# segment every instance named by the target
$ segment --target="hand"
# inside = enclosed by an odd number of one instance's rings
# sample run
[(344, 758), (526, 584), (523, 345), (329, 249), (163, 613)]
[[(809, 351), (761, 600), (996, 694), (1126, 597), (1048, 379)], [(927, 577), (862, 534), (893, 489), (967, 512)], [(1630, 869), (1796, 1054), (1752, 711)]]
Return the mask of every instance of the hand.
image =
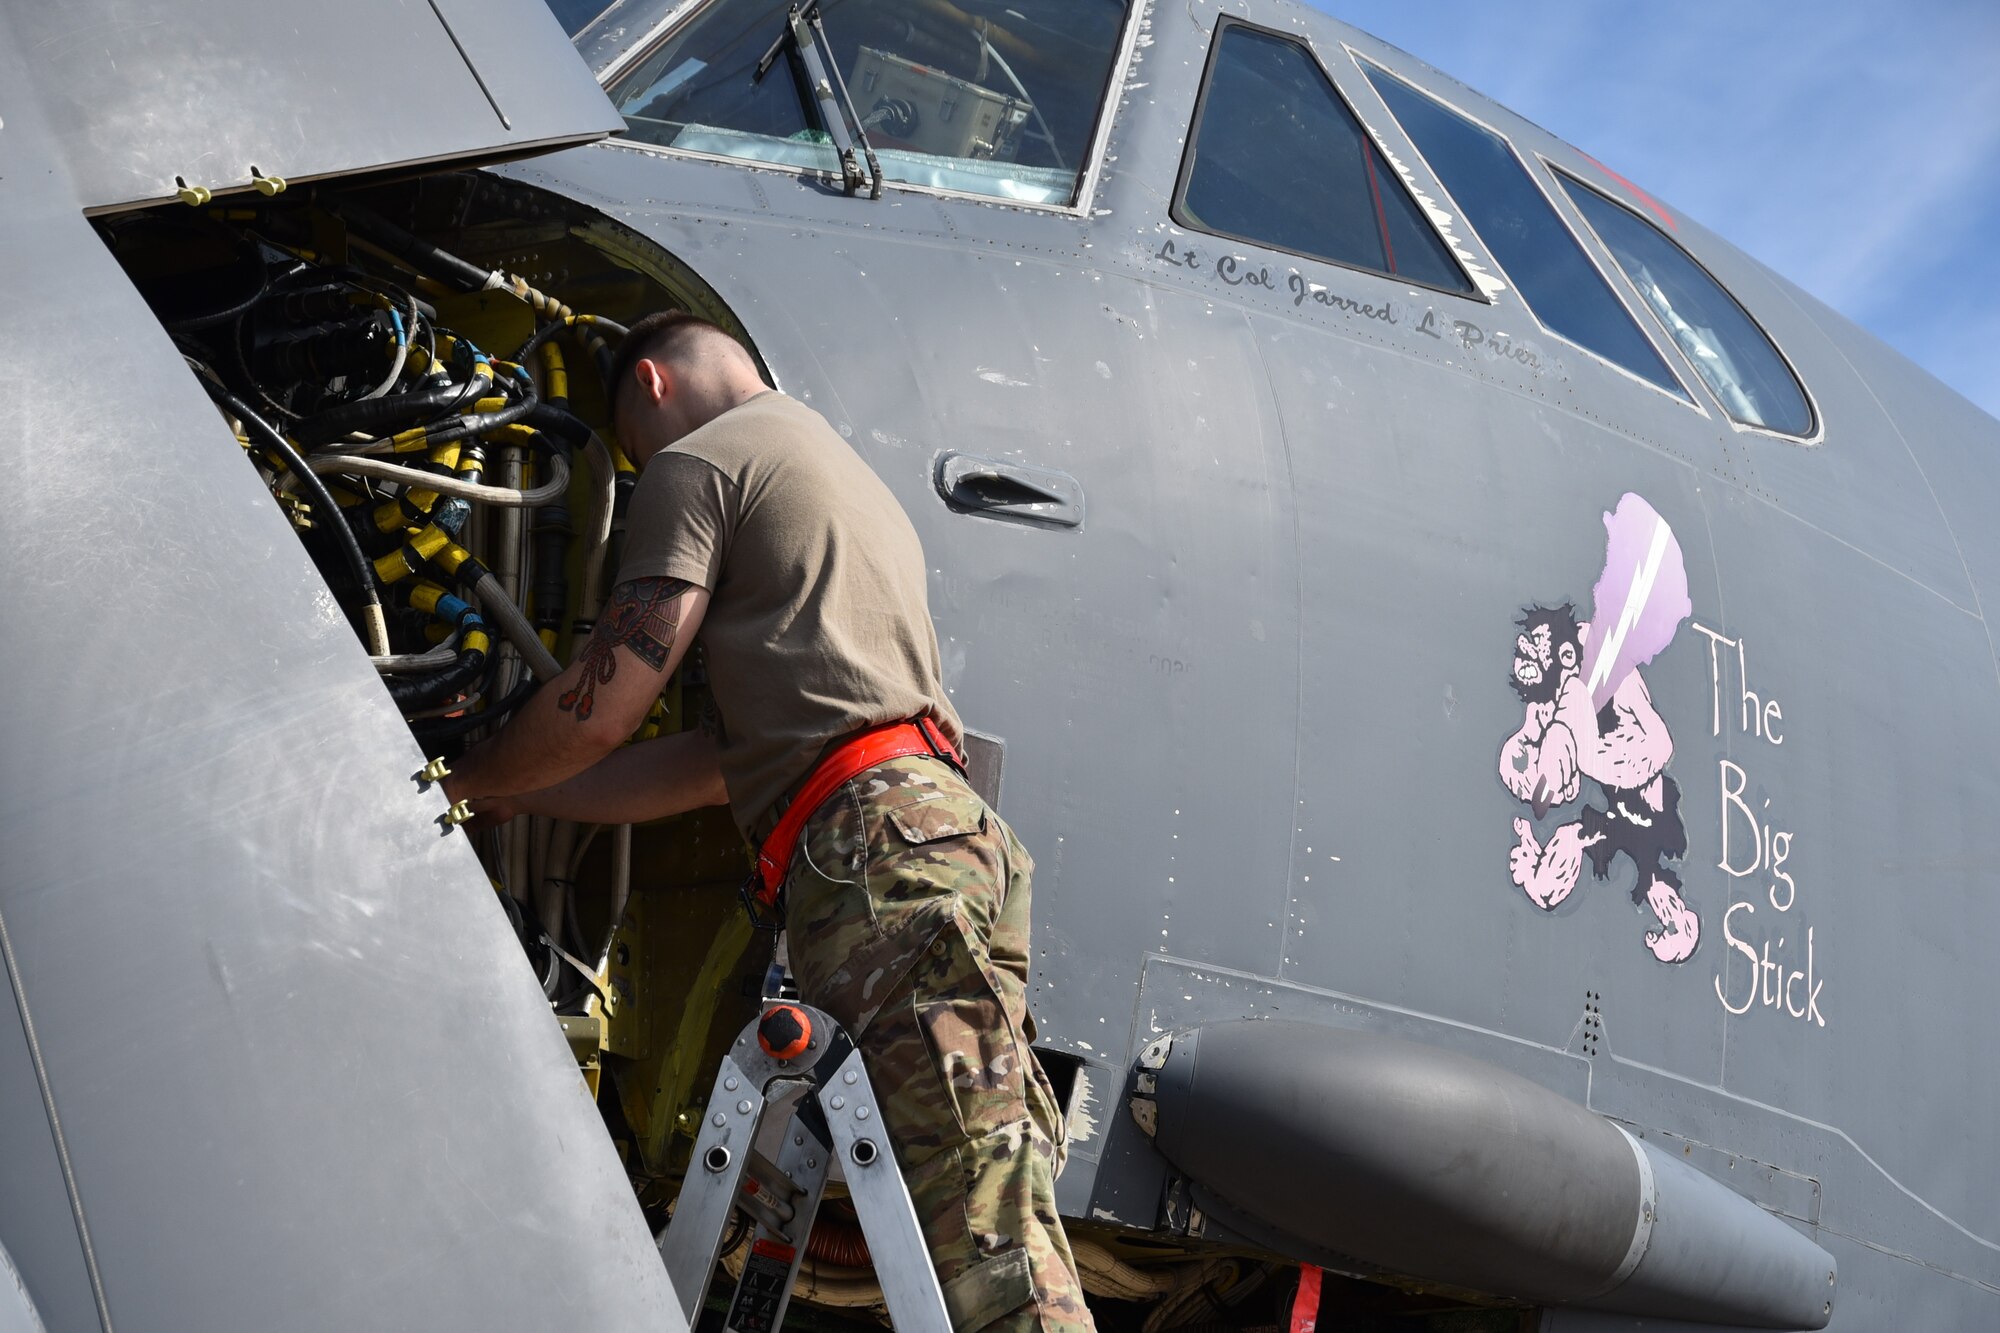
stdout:
[(473, 814), (471, 819), (463, 826), (469, 834), (478, 834), (504, 826), (520, 814), (516, 798), (479, 798), (470, 802)]

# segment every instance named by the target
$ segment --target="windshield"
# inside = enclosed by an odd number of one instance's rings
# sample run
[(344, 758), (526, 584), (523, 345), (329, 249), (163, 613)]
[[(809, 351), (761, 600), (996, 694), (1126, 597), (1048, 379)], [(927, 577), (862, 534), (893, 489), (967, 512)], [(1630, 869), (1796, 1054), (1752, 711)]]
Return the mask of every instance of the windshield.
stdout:
[[(1126, 9), (1124, 0), (825, 0), (821, 7), (829, 54), (842, 73), (887, 180), (1041, 204), (1068, 204), (1075, 198), (1110, 75)], [(840, 165), (800, 80), (775, 64), (762, 80), (754, 80), (757, 63), (784, 31), (788, 5), (780, 0), (715, 0), (607, 87), (636, 141), (756, 161), (836, 172)]]
[(546, 0), (547, 6), (561, 23), (567, 35), (574, 37), (596, 17), (611, 7), (612, 0)]

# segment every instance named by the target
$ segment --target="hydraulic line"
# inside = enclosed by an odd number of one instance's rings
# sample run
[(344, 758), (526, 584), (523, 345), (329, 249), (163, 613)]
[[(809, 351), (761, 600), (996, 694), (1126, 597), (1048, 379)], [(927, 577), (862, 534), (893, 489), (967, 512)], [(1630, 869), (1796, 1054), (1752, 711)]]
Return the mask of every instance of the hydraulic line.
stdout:
[(616, 504), (616, 471), (612, 452), (593, 430), (585, 451), (595, 489), (595, 500), (583, 565), (583, 593), (578, 612), (580, 617), (594, 622), (602, 596), (602, 586), (613, 527), (614, 512)]
[(548, 915), (564, 924), (566, 931), (565, 946), (582, 954), (586, 948), (577, 920), (577, 895), (575, 881), (567, 874), (575, 843), (578, 825), (568, 820), (536, 820), (538, 835), (531, 840), (531, 873), (539, 877), (546, 887), (545, 901), (557, 905)]
[(375, 459), (350, 455), (313, 456), (305, 464), (312, 473), (351, 476), (362, 476), (395, 482), (478, 503), (505, 507), (528, 508), (544, 505), (566, 493), (569, 483), (569, 470), (558, 455), (550, 461), (550, 481), (526, 491), (465, 481)]
[[(501, 596), (512, 606), (520, 606), (522, 594), (520, 572), (524, 559), (522, 544), (526, 529), (524, 516), (518, 508), (501, 508), (494, 511), (491, 569)], [(525, 472), (521, 449), (505, 446), (497, 459), (502, 485), (518, 491), (524, 488)], [(526, 881), (533, 885), (532, 867), (524, 865), (522, 870), (531, 877)], [(538, 630), (535, 634), (536, 643), (542, 646)]]
[(485, 710), (456, 717), (420, 721), (412, 725), (411, 729), (415, 737), (427, 750), (444, 742), (458, 739), (479, 728), (498, 721), (527, 701), (539, 686), (539, 682), (524, 679), (502, 699), (489, 701)]
[[(591, 590), (610, 540), (616, 496), (616, 466), (612, 452), (588, 424), (568, 410), (566, 397), (552, 394), (549, 401), (542, 402), (524, 418), (524, 423), (567, 445), (572, 450), (583, 450), (590, 465), (595, 493), (595, 509), (587, 530), (588, 542), (584, 563), (586, 594), (580, 612), (595, 616)], [(552, 342), (542, 348), (550, 366), (550, 385), (567, 388), (560, 353)]]
[[(464, 498), (449, 498), (441, 510), (438, 506), (440, 492), (412, 482), (404, 485), (393, 498), (385, 500), (373, 510), (373, 526), (385, 536), (404, 532), (409, 525), (431, 521), (456, 539), (461, 538), (472, 508)], [(453, 443), (432, 448), (422, 464), (407, 465), (410, 471), (426, 477), (460, 481), (472, 485), (479, 485), (484, 456), (477, 445), (463, 446)]]
[[(534, 589), (535, 625), (546, 643), (552, 645), (565, 620), (568, 584), (565, 560), (571, 535), (570, 513), (565, 505), (549, 503), (535, 509), (531, 533), (534, 546)], [(549, 498), (556, 499), (567, 493), (568, 468), (565, 461), (559, 454), (551, 463), (551, 473), (565, 484)], [(539, 492), (548, 492), (554, 483), (535, 488)]]
[(415, 327), (417, 315), (416, 300), (412, 296), (407, 324), (402, 315), (391, 306), (389, 313), (397, 339), (397, 351), (388, 374), (375, 389), (364, 395), (364, 399), (376, 399), (385, 396), (401, 377), (408, 360), (411, 334)]
[(309, 467), (288, 439), (248, 407), (241, 399), (206, 372), (201, 377), (211, 397), (282, 458), (323, 514), (326, 528), (333, 532), (364, 598), (363, 619), (370, 657), (389, 656), (390, 649), (386, 624), (373, 571), (355, 536), (323, 481)]
[[(384, 678), (391, 697), (399, 710), (407, 713), (436, 706), (466, 693), (477, 684), (485, 669), (487, 655), (485, 649), (469, 649), (461, 653), (456, 663), (441, 671), (421, 677), (397, 676)], [(471, 706), (462, 702), (461, 707)]]
[[(557, 499), (567, 493), (567, 487), (535, 511), (532, 524), (535, 624), (546, 646), (555, 647), (566, 617), (569, 585), (565, 563), (573, 528), (568, 507)], [(541, 347), (546, 383), (545, 397), (527, 414), (526, 423), (545, 431), (545, 437), (555, 443), (550, 470), (566, 479), (573, 450), (590, 439), (589, 427), (567, 411), (568, 379), (560, 349), (551, 341)]]
[[(542, 325), (514, 356), (516, 362), (525, 364), (527, 357), (558, 334), (568, 330), (582, 333), (586, 349), (591, 355), (600, 378), (608, 383), (611, 373), (612, 355), (602, 333), (609, 332), (621, 338), (630, 335), (627, 327), (598, 315), (573, 313), (563, 306), (560, 311), (551, 315), (550, 322)], [(529, 289), (530, 296), (540, 295)]]
[(597, 954), (596, 961), (601, 969), (608, 958), (629, 899), (632, 871), (632, 841), (633, 827), (629, 824), (621, 824), (613, 829), (612, 858), (612, 892), (609, 920), (603, 942)]
[(239, 317), (257, 305), (272, 288), (269, 271), (256, 245), (239, 233), (229, 233), (237, 247), (237, 260), (247, 260), (246, 267), (254, 272), (252, 290), (224, 306), (190, 315), (172, 317), (162, 316), (162, 324), (171, 334), (186, 334), (215, 326)]
[(222, 309), (183, 319), (163, 322), (170, 333), (188, 333), (210, 327), (241, 316), (258, 304), (269, 291), (268, 275), (260, 270), (258, 288), (248, 296)]
[(520, 399), (491, 411), (486, 406), (492, 399), (479, 399), (474, 411), (461, 417), (456, 423), (433, 430), (426, 430), (426, 437), (432, 444), (447, 442), (500, 429), (520, 421), (531, 413), (539, 403), (539, 391), (530, 376), (520, 372), (512, 382), (521, 394)]
[[(365, 208), (345, 199), (333, 198), (327, 205), (355, 234), (422, 273), (463, 292), (487, 290), (506, 291), (529, 305), (538, 317), (559, 328), (578, 323), (595, 326), (596, 330), (624, 337), (626, 328), (611, 321), (587, 315), (579, 316), (566, 305), (534, 288), (520, 277), (497, 270), (485, 270), (421, 238)], [(590, 349), (603, 371), (608, 368), (609, 351), (595, 330), (590, 337)]]
[(614, 571), (622, 565), (624, 520), (637, 479), (637, 470), (615, 444), (606, 446), (612, 465), (606, 474), (611, 478), (608, 515), (602, 522), (601, 548), (605, 559), (586, 566), (585, 574), (586, 584), (584, 598), (572, 633), (580, 639), (590, 632), (601, 609), (605, 571)]
[(476, 682), (464, 691), (455, 694), (443, 703), (412, 709), (404, 713), (405, 723), (413, 723), (424, 720), (454, 716), (476, 708), (484, 697), (483, 684)]
[(387, 426), (454, 415), (486, 396), (494, 381), (494, 372), (489, 360), (479, 358), (466, 382), (340, 404), (305, 419), (298, 425), (301, 439), (313, 445), (331, 442), (355, 432), (375, 433)]
[[(539, 394), (531, 378), (521, 373), (507, 381), (521, 396), (511, 401), (504, 397), (481, 397), (471, 404), (472, 409), (449, 424), (432, 424), (405, 429), (386, 440), (377, 439), (339, 444), (321, 451), (330, 454), (371, 454), (385, 452), (411, 452), (497, 431), (521, 422), (539, 407)], [(398, 401), (392, 398), (345, 405), (339, 411), (352, 407)], [(324, 415), (311, 423), (322, 436)]]
[(545, 682), (561, 674), (561, 668), (552, 654), (542, 643), (533, 626), (515, 602), (507, 597), (497, 578), (488, 570), (476, 580), (473, 591), (479, 605), (492, 619), (504, 638), (514, 646), (537, 680)]
[(484, 673), (490, 642), (483, 619), (471, 605), (435, 584), (419, 583), (411, 591), (411, 605), (455, 627), (461, 637), (456, 661), (444, 670), (417, 677), (398, 676), (385, 682), (392, 699), (403, 712), (430, 706), (467, 691)]
[(394, 654), (370, 659), (377, 671), (385, 675), (428, 671), (449, 665), (457, 658), (456, 635), (438, 646), (421, 653)]
[(328, 196), (326, 206), (355, 233), (375, 246), (405, 261), (419, 272), (464, 292), (472, 292), (486, 289), (512, 290), (503, 274), (482, 269), (434, 245), (373, 212), (342, 198)]

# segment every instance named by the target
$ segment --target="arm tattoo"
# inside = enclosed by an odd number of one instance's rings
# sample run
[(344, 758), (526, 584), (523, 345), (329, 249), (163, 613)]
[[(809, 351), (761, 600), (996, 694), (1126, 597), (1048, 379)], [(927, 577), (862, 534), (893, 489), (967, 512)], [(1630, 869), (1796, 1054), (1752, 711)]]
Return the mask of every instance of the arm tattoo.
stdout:
[(601, 617), (578, 662), (580, 675), (575, 685), (557, 699), (559, 710), (571, 712), (579, 723), (593, 715), (595, 689), (612, 681), (617, 668), (616, 649), (623, 646), (654, 671), (663, 669), (671, 655), (679, 628), (675, 599), (696, 585), (687, 581), (663, 577), (641, 577), (616, 585)]

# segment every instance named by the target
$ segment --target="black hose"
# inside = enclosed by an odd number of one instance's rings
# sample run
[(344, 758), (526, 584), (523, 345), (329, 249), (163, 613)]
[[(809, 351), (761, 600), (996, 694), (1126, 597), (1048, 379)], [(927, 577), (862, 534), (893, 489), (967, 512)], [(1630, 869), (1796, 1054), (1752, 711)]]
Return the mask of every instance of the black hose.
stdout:
[(559, 320), (553, 320), (541, 325), (536, 331), (514, 354), (510, 359), (518, 364), (527, 365), (529, 357), (543, 345), (570, 326)]
[(568, 582), (566, 560), (572, 530), (569, 512), (564, 505), (548, 505), (537, 509), (534, 514), (532, 532), (535, 545), (536, 575), (533, 590), (535, 602), (535, 624), (538, 630), (559, 630), (566, 618)]
[(490, 284), (493, 274), (438, 247), (365, 208), (348, 200), (333, 197), (329, 202), (330, 209), (345, 222), (350, 229), (367, 241), (412, 265), (417, 271), (464, 292), (480, 291)]
[(484, 675), (488, 655), (484, 650), (472, 649), (461, 653), (450, 666), (428, 674), (388, 677), (386, 683), (392, 700), (400, 710), (406, 712), (435, 705), (467, 690)]
[(516, 377), (509, 380), (496, 380), (496, 387), (510, 385), (521, 395), (519, 399), (494, 412), (468, 415), (451, 425), (426, 433), (427, 442), (433, 445), (446, 443), (486, 433), (520, 421), (531, 413), (539, 403), (539, 388), (530, 377)]
[(550, 400), (537, 403), (523, 418), (526, 424), (554, 437), (573, 450), (588, 446), (591, 434), (590, 426), (566, 408), (566, 400)]
[(428, 753), (434, 744), (457, 739), (480, 727), (496, 722), (524, 704), (540, 684), (530, 678), (525, 678), (499, 701), (490, 702), (484, 710), (455, 717), (415, 720), (410, 725), (413, 735)]
[(356, 536), (321, 478), (310, 470), (291, 442), (254, 412), (235, 394), (222, 385), (203, 376), (201, 380), (213, 400), (237, 418), (268, 447), (281, 457), (324, 519), (321, 527), (335, 535), (352, 574), (377, 622), (382, 623), (381, 605), (372, 566), (362, 551)]
[(463, 384), (454, 384), (341, 404), (318, 413), (299, 424), (299, 435), (309, 444), (327, 443), (357, 431), (377, 435), (390, 426), (405, 426), (456, 413), (476, 400), (486, 389), (476, 377)]
[[(571, 516), (565, 504), (552, 504), (536, 509), (532, 529), (536, 545), (535, 624), (538, 629), (559, 630), (567, 616), (568, 584), (566, 558), (572, 531)], [(567, 410), (567, 399), (550, 399), (537, 404), (523, 420), (553, 442), (566, 462), (573, 463), (575, 451), (587, 445), (592, 434), (589, 425)]]
[[(212, 300), (217, 281), (206, 271), (192, 278), (183, 273), (174, 278), (157, 278), (138, 282), (141, 293), (169, 333), (186, 334), (229, 321), (254, 307), (271, 288), (270, 270), (257, 243), (243, 233), (207, 218), (181, 213), (169, 218), (162, 214), (139, 224), (142, 230), (165, 234), (163, 239), (177, 235), (205, 239), (223, 235), (235, 251), (228, 266), (239, 268), (245, 275), (246, 294), (228, 297), (223, 305), (204, 308), (174, 310), (170, 303), (172, 298), (205, 297)], [(121, 225), (112, 223), (110, 234), (114, 250), (125, 253)]]
[(198, 315), (162, 322), (171, 333), (183, 333), (201, 330), (235, 318), (247, 312), (259, 303), (270, 290), (268, 272), (259, 264), (258, 286), (246, 297), (223, 308)]

